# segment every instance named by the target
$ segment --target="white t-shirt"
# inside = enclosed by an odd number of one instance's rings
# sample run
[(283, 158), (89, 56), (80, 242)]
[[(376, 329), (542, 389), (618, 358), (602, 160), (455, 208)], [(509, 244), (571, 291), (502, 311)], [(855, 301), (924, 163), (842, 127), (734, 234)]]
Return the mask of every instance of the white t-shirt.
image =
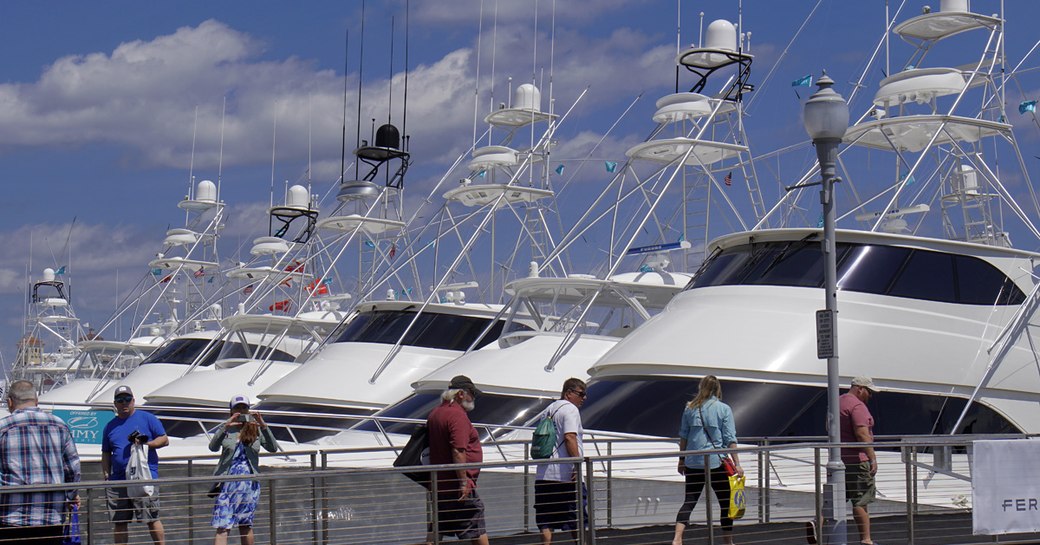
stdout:
[[(577, 436), (579, 456), (583, 456), (583, 447), (582, 438), (583, 428), (578, 408), (568, 400), (557, 400), (551, 404), (539, 416), (536, 421), (540, 421), (544, 415), (552, 415), (556, 428), (557, 435), (555, 448), (552, 457), (554, 459), (570, 457), (565, 446), (565, 434), (574, 432)], [(563, 482), (571, 482), (575, 465), (571, 463), (548, 463), (537, 465), (536, 480), (547, 480)]]

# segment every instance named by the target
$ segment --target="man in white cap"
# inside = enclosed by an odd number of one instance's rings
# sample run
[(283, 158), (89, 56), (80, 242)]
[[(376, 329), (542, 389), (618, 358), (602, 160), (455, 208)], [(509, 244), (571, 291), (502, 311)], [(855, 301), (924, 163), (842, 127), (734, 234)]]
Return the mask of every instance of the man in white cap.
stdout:
[[(875, 477), (877, 470), (877, 463), (874, 448), (870, 446), (842, 448), (842, 460), (846, 467), (846, 496), (853, 506), (853, 517), (859, 531), (861, 544), (873, 544), (870, 533), (870, 521), (867, 506), (876, 498), (876, 488)], [(841, 443), (874, 443), (873, 430), (874, 420), (865, 403), (879, 391), (870, 377), (860, 376), (853, 378), (849, 391), (839, 398)]]
[[(148, 464), (153, 479), (158, 477), (158, 457), (155, 451), (170, 444), (165, 429), (157, 417), (146, 411), (136, 409), (134, 395), (129, 385), (121, 385), (116, 388), (114, 395), (114, 405), (116, 416), (105, 426), (102, 437), (102, 454), (101, 465), (105, 480), (118, 481), (126, 479), (126, 470), (134, 442), (148, 446)], [(107, 501), (113, 524), (114, 544), (126, 545), (128, 541), (128, 525), (134, 518), (147, 524), (154, 545), (165, 545), (164, 528), (159, 516), (158, 486), (150, 498), (129, 498), (126, 486), (107, 489)]]

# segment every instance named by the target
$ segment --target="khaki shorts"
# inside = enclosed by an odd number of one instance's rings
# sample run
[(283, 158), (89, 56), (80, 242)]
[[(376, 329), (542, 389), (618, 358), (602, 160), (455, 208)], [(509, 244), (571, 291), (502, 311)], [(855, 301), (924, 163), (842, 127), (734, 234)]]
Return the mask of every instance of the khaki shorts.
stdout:
[(136, 519), (141, 522), (149, 523), (159, 520), (159, 487), (155, 485), (155, 493), (148, 499), (129, 498), (125, 487), (106, 489), (106, 497), (111, 523), (129, 523)]
[(876, 499), (876, 485), (874, 477), (870, 472), (870, 461), (854, 464), (847, 464), (845, 481), (846, 485), (846, 498), (852, 503), (854, 507), (865, 507)]

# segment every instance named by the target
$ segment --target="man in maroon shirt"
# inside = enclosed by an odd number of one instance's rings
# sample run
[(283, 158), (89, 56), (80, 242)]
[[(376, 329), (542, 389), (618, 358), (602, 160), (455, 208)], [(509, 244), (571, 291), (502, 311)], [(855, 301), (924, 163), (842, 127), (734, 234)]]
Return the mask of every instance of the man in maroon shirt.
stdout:
[[(873, 446), (842, 448), (842, 460), (846, 466), (846, 496), (853, 506), (853, 516), (859, 531), (861, 543), (872, 544), (870, 533), (870, 521), (867, 506), (876, 498), (876, 486), (874, 477), (877, 471), (877, 462)], [(841, 443), (874, 443), (873, 432), (874, 419), (865, 404), (878, 390), (870, 377), (859, 376), (853, 379), (849, 392), (839, 397)]]
[[(482, 462), (482, 451), (477, 432), (466, 414), (475, 407), (475, 399), (481, 393), (467, 376), (459, 375), (452, 379), (447, 390), (442, 395), (442, 404), (431, 411), (427, 422), (429, 442), (430, 465), (458, 464)], [(441, 535), (451, 535), (461, 539), (469, 539), (475, 545), (488, 545), (484, 516), (484, 506), (476, 491), (476, 483), (479, 473), (478, 468), (438, 471), (437, 478), (438, 498), (437, 502), (438, 530)], [(433, 538), (432, 529), (428, 541)]]

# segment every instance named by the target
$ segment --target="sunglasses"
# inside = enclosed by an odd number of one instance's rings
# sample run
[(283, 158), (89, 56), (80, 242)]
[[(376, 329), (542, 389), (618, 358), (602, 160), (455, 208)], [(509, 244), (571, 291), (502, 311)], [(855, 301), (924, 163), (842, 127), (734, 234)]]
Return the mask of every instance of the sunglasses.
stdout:
[(579, 398), (584, 399), (587, 397), (587, 392), (584, 390), (578, 391), (580, 390), (569, 390), (573, 393), (579, 397)]
[(122, 396), (118, 397), (117, 397), (113, 400), (117, 403), (123, 403), (121, 404), (130, 403), (133, 399), (133, 397)]

